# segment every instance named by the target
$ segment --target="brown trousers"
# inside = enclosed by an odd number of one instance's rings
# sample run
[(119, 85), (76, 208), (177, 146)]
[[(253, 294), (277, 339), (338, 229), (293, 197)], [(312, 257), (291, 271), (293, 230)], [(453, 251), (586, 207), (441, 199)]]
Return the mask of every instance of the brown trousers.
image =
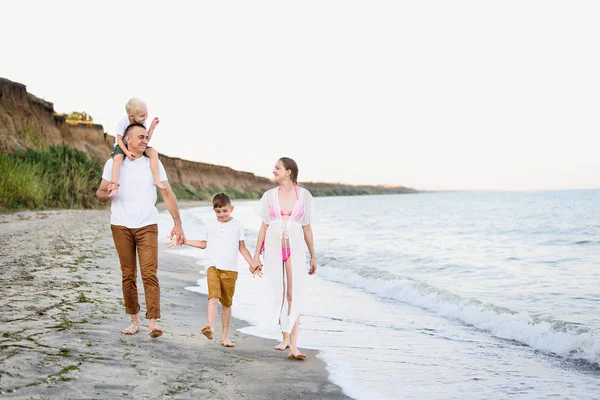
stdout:
[(139, 313), (140, 307), (138, 300), (136, 248), (138, 253), (141, 275), (144, 289), (146, 304), (146, 319), (160, 319), (160, 289), (157, 275), (158, 265), (158, 226), (154, 224), (132, 230), (123, 226), (111, 225), (113, 238), (120, 260), (122, 276), (122, 289), (126, 313), (133, 315)]

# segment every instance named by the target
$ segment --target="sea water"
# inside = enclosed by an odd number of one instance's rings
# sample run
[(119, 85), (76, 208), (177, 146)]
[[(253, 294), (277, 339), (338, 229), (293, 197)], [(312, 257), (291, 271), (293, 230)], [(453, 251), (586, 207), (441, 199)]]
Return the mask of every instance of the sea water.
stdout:
[[(301, 317), (299, 347), (319, 350), (331, 377), (349, 396), (359, 399), (504, 399), (508, 398), (541, 399), (551, 398), (600, 399), (600, 190), (579, 191), (422, 193), (418, 194), (314, 198), (315, 212), (312, 222), (318, 261), (318, 273), (309, 278), (311, 296)], [(256, 286), (244, 260), (239, 258), (240, 271), (232, 315), (251, 324), (242, 332), (273, 339), (282, 337), (276, 328), (269, 330), (256, 328)], [(253, 255), (260, 222), (257, 201), (235, 201), (233, 216), (245, 224), (248, 248)], [(210, 206), (181, 210), (187, 238), (196, 238), (206, 220), (216, 218)], [(172, 251), (196, 258), (199, 272), (197, 283), (186, 289), (207, 293), (202, 250), (184, 247)], [(160, 224), (161, 238), (171, 230), (170, 214), (163, 212)]]

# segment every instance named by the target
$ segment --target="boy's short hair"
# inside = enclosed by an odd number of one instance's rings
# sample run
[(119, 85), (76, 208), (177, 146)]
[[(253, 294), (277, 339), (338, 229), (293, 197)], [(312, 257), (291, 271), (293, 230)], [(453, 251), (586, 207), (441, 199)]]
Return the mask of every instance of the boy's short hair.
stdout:
[(214, 195), (212, 199), (213, 208), (220, 208), (225, 207), (231, 205), (231, 198), (225, 193), (221, 192)]
[(140, 127), (144, 129), (146, 129), (146, 128), (143, 124), (137, 123), (132, 123), (134, 124), (130, 124), (125, 130), (123, 134), (123, 136), (124, 138), (128, 136), (128, 132), (134, 127)]
[(140, 111), (143, 112), (147, 112), (147, 106), (145, 102), (138, 98), (132, 98), (126, 103), (125, 108), (128, 115), (133, 115)]

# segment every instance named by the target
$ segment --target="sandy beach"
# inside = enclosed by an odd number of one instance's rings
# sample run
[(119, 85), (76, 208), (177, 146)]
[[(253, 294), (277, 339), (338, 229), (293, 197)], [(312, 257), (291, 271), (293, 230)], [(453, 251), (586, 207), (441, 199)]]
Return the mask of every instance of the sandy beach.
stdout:
[[(194, 260), (161, 251), (159, 257), (162, 317), (160, 324), (166, 334), (155, 340), (147, 336), (143, 290), (139, 276), (142, 329), (137, 335), (125, 336), (119, 331), (129, 323), (122, 304), (119, 264), (110, 233), (108, 210), (80, 211), (66, 210), (0, 214), (0, 320), (2, 324), (0, 342), (0, 394), (5, 398), (39, 399), (102, 399), (123, 398), (146, 399), (168, 398), (259, 399), (337, 399), (348, 398), (339, 387), (330, 382), (324, 364), (314, 351), (307, 350), (308, 359), (304, 362), (286, 359), (286, 353), (273, 350), (275, 342), (239, 333), (235, 330), (247, 325), (242, 321), (232, 320), (232, 338), (236, 345), (233, 349), (223, 348), (218, 340), (210, 341), (198, 332), (206, 320), (206, 296), (183, 289), (196, 283), (198, 275)], [(218, 321), (216, 338), (221, 333)]]

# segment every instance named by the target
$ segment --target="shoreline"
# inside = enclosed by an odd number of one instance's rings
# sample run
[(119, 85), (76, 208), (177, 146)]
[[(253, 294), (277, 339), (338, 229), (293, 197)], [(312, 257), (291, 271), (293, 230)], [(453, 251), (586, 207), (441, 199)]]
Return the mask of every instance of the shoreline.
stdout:
[[(313, 350), (305, 350), (309, 358), (302, 362), (287, 359), (287, 353), (274, 350), (275, 341), (238, 332), (249, 324), (232, 317), (231, 338), (237, 346), (230, 349), (220, 346), (220, 323), (217, 321), (216, 340), (210, 341), (198, 332), (206, 320), (206, 296), (184, 288), (195, 285), (200, 276), (192, 258), (165, 252), (164, 246), (159, 243), (159, 271), (162, 317), (158, 322), (165, 332), (161, 338), (152, 339), (147, 335), (142, 283), (138, 275), (141, 309), (141, 329), (137, 335), (127, 336), (119, 332), (130, 322), (123, 309), (118, 260), (110, 232), (108, 209), (98, 210), (27, 211), (0, 215), (0, 262), (3, 267), (0, 289), (2, 332), (0, 339), (0, 395), (9, 398), (117, 398), (128, 396), (135, 398), (197, 398), (202, 395), (211, 398), (313, 398), (348, 399), (339, 386), (331, 383), (324, 363)], [(209, 202), (182, 202), (182, 208), (210, 205)]]
[[(208, 200), (179, 200), (178, 198), (177, 202), (180, 210), (190, 208), (208, 206), (212, 207), (212, 201)], [(159, 213), (167, 210), (165, 203), (161, 201), (156, 204), (156, 208), (158, 209)]]

